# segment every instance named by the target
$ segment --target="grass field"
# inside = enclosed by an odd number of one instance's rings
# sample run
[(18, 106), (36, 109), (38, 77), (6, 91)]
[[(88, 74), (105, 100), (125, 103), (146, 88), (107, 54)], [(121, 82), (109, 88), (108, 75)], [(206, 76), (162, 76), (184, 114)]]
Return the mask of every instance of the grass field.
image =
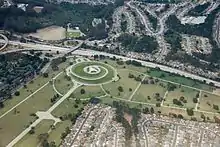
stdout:
[[(193, 102), (193, 98), (196, 98), (196, 96), (199, 92), (199, 91), (192, 89), (182, 86), (177, 88), (173, 91), (169, 91), (165, 99), (164, 104), (164, 105), (169, 106), (173, 106), (187, 108), (195, 108), (196, 103)], [(184, 97), (184, 99), (185, 99), (187, 103), (182, 102), (183, 106), (181, 106), (173, 104), (173, 99), (181, 100), (180, 99), (180, 97)]]
[[(129, 71), (125, 69), (120, 69), (122, 70), (118, 70), (118, 74), (120, 77), (120, 79), (118, 81), (109, 83), (104, 85), (103, 86), (103, 87), (107, 93), (108, 93), (113, 96), (125, 99), (129, 99), (129, 98), (133, 92), (140, 82), (135, 81), (134, 78), (130, 78), (128, 77), (129, 73), (134, 74), (132, 75), (139, 76), (139, 74), (142, 80), (143, 76), (138, 73), (133, 71)], [(118, 88), (119, 86), (123, 87), (123, 91), (121, 92), (119, 92)], [(131, 91), (129, 90), (131, 87)]]
[(73, 32), (67, 32), (67, 38), (77, 38), (81, 36), (81, 35), (80, 31), (73, 31), (75, 32), (71, 31)]
[[(60, 136), (65, 130), (65, 128), (71, 126), (71, 122), (68, 116), (70, 115), (74, 115), (82, 109), (86, 103), (82, 100), (76, 102), (76, 99), (84, 99), (94, 97), (104, 96), (106, 91), (109, 95), (100, 98), (104, 104), (111, 104), (115, 101), (121, 101), (129, 104), (130, 107), (134, 107), (141, 110), (145, 107), (154, 108), (155, 113), (161, 113), (167, 115), (170, 113), (180, 114), (184, 116), (184, 118), (191, 119), (191, 116), (188, 116), (185, 110), (180, 109), (175, 105), (173, 103), (173, 98), (178, 99), (183, 96), (187, 103), (184, 103), (183, 108), (194, 108), (196, 104), (193, 103), (193, 99), (199, 91), (179, 85), (183, 84), (205, 90), (212, 91), (212, 87), (202, 83), (193, 81), (193, 80), (178, 76), (174, 76), (164, 72), (152, 71), (147, 73), (151, 76), (160, 77), (156, 82), (154, 77), (154, 84), (140, 84), (140, 79), (142, 80), (148, 68), (144, 67), (136, 67), (132, 65), (119, 65), (113, 60), (106, 59), (99, 62), (107, 61), (109, 65), (112, 65), (117, 71), (118, 77), (120, 77), (118, 81), (114, 81), (106, 84), (101, 84), (105, 92), (102, 89), (100, 85), (92, 86), (87, 86), (85, 85), (78, 88), (73, 92), (71, 96), (62, 102), (52, 113), (54, 116), (64, 118), (66, 119), (58, 124), (53, 131), (49, 134), (48, 142), (55, 141), (56, 145), (59, 145), (61, 141)], [(0, 147), (5, 146), (14, 138), (32, 123), (37, 118), (29, 115), (38, 111), (45, 111), (52, 106), (51, 99), (56, 94), (50, 81), (46, 86), (31, 97), (15, 109), (0, 119)], [(33, 92), (49, 81), (53, 77), (64, 70), (68, 66), (71, 59), (67, 59), (65, 63), (59, 64), (59, 71), (54, 71), (50, 68), (48, 69), (49, 77), (44, 79), (41, 75), (31, 83), (27, 84), (27, 88), (20, 88), (20, 95), (4, 102), (5, 106), (4, 108), (0, 109), (0, 114), (3, 114), (15, 105), (24, 99)], [(218, 96), (204, 92), (202, 92), (198, 108), (201, 112), (195, 111), (193, 117), (197, 117), (198, 120), (201, 120), (201, 114), (205, 111), (210, 113), (203, 113), (212, 120), (213, 116), (219, 114), (213, 114), (209, 112), (219, 112), (219, 110), (213, 110), (213, 104), (220, 106), (220, 96)], [(44, 131), (48, 132), (48, 125), (54, 122), (43, 121), (43, 125), (41, 122), (36, 128), (36, 135), (26, 135), (16, 146), (27, 146), (28, 143), (33, 141), (34, 146), (38, 144), (37, 135)], [(62, 73), (54, 82), (57, 90), (63, 94), (67, 93), (73, 85), (72, 81), (68, 81), (64, 78), (66, 73)], [(163, 98), (167, 90), (167, 82), (165, 80), (180, 83), (174, 91), (170, 91), (166, 96), (163, 106), (159, 107), (155, 107), (158, 98)], [(115, 70), (109, 70), (109, 74), (105, 78), (93, 81), (91, 84), (99, 84), (113, 78)], [(129, 73), (136, 77), (140, 76), (139, 80), (129, 77)], [(81, 89), (85, 90), (85, 94), (81, 94)], [(132, 94), (134, 94), (130, 102), (129, 100)], [(178, 108), (171, 108), (168, 106), (174, 106)], [(120, 85), (123, 90), (119, 90)], [(144, 79), (152, 80), (147, 77)], [(165, 76), (161, 76), (161, 74), (165, 74)], [(75, 79), (80, 81), (80, 79), (75, 78)], [(125, 102), (121, 99), (127, 100)], [(144, 102), (141, 105), (140, 102)], [(151, 103), (149, 104), (143, 104), (145, 103)]]
[(75, 86), (74, 85), (72, 81), (68, 81), (65, 77), (65, 73), (63, 73), (57, 77), (54, 81), (55, 89), (56, 87), (57, 91), (64, 95), (65, 94), (71, 89), (71, 87)]
[[(74, 115), (81, 109), (85, 106), (83, 103), (83, 101), (81, 101), (77, 104), (75, 100), (76, 99), (69, 98), (62, 102), (52, 113), (54, 116), (58, 117), (62, 117), (64, 118), (68, 116), (69, 114)], [(71, 127), (72, 123), (69, 119), (65, 119), (56, 125), (55, 129), (50, 132), (48, 140), (50, 142), (54, 141), (55, 142), (57, 146), (61, 143), (61, 135), (64, 131), (65, 132), (66, 127)], [(77, 105), (77, 109), (76, 107), (75, 105)]]
[[(35, 120), (35, 118), (29, 115), (38, 111), (42, 111), (46, 110), (51, 107), (51, 103), (52, 104), (50, 100), (54, 95), (54, 93), (53, 88), (51, 84), (48, 84), (47, 86), (34, 95), (29, 99), (23, 103), (11, 112), (6, 115), (3, 119), (0, 119), (0, 142), (4, 145), (5, 145), (17, 135), (23, 131), (28, 125)], [(10, 127), (10, 128), (8, 127), (9, 125)]]
[[(71, 75), (75, 80), (82, 83), (93, 84), (98, 84), (108, 82), (110, 81), (111, 83), (111, 81), (114, 77), (116, 73), (115, 72), (112, 68), (107, 65), (103, 64), (99, 64), (104, 67), (108, 70), (108, 73), (105, 77), (94, 80), (91, 80), (83, 79), (79, 77), (77, 77), (73, 75)], [(78, 73), (79, 75), (81, 74), (79, 73)], [(98, 77), (100, 77), (99, 75)]]
[(102, 62), (106, 62), (110, 65), (117, 69), (126, 69), (135, 71), (143, 73), (147, 71), (148, 68), (146, 67), (138, 67), (130, 64), (130, 65), (125, 64), (125, 63), (121, 65), (117, 64), (117, 62), (113, 60), (107, 59), (103, 59), (105, 60), (99, 60)]
[[(72, 69), (73, 73), (75, 73), (75, 74), (80, 76), (84, 78), (98, 78), (106, 74), (107, 71), (104, 69), (105, 68), (108, 70), (113, 70), (107, 66), (108, 65), (97, 63), (99, 62), (81, 62), (83, 63), (79, 63), (75, 65)], [(100, 66), (100, 70), (101, 70), (99, 73), (95, 74), (89, 74), (84, 71), (84, 68), (88, 66), (93, 66), (91, 65)], [(104, 67), (103, 69), (102, 67)]]
[(39, 137), (37, 137), (41, 134), (47, 133), (50, 129), (51, 125), (53, 125), (54, 122), (51, 120), (44, 120), (40, 122), (35, 128), (35, 133), (33, 134), (28, 134), (23, 137), (15, 146), (16, 147), (38, 147), (36, 146), (40, 145)]
[[(148, 83), (150, 84), (142, 84), (135, 94), (132, 99), (133, 101), (137, 101), (142, 102), (155, 104), (159, 102), (160, 103), (165, 94), (166, 90), (166, 83), (164, 82), (157, 82), (159, 83), (152, 84)], [(157, 93), (159, 94), (156, 94)]]
[(62, 140), (61, 139), (61, 135), (65, 130), (67, 127), (71, 127), (72, 126), (72, 122), (68, 120), (64, 120), (66, 121), (63, 121), (57, 124), (54, 130), (52, 130), (49, 134), (48, 142), (55, 142), (56, 146), (59, 146)]
[(184, 85), (190, 86), (196, 88), (209, 91), (213, 91), (213, 87), (203, 83), (199, 81), (194, 80), (180, 76), (171, 74), (171, 73), (166, 72), (154, 69), (152, 69), (148, 71), (148, 74), (153, 77), (157, 77), (162, 79), (174, 82)]
[(213, 106), (213, 105), (217, 105), (219, 108), (220, 109), (220, 96), (215, 95), (204, 92), (202, 92), (199, 105), (198, 108), (199, 106), (199, 110), (203, 111), (214, 112), (220, 112), (220, 110), (218, 110), (214, 109)]
[[(74, 93), (72, 95), (73, 98), (87, 99), (88, 98), (97, 97), (105, 95), (105, 94), (101, 88), (100, 86), (82, 86), (80, 87), (74, 91)], [(81, 89), (84, 89), (85, 90), (85, 94), (81, 94)]]

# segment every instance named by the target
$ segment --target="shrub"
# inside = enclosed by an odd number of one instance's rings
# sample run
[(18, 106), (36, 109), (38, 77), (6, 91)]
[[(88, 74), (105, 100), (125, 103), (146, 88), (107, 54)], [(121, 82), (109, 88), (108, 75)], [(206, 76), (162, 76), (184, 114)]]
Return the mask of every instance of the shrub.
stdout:
[(19, 90), (18, 92), (17, 90), (15, 93), (15, 96), (19, 96), (20, 94)]

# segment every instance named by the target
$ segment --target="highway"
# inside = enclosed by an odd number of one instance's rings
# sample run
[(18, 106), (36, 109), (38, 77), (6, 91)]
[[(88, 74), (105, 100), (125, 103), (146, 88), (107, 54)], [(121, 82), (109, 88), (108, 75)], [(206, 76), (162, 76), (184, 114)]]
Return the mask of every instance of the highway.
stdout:
[[(47, 50), (55, 51), (59, 51), (61, 54), (62, 52), (67, 53), (72, 52), (73, 54), (86, 56), (97, 55), (103, 55), (111, 57), (115, 56), (116, 58), (120, 58), (124, 60), (135, 60), (142, 63), (143, 66), (145, 66), (153, 68), (159, 67), (162, 70), (167, 72), (179, 74), (179, 75), (187, 77), (201, 81), (206, 81), (207, 85), (208, 84), (212, 82), (215, 86), (220, 87), (220, 82), (216, 81), (203, 77), (197, 75), (184, 71), (170, 67), (156, 63), (145, 61), (140, 60), (122, 56), (118, 55), (116, 55), (104, 52), (97, 51), (86, 49), (79, 49), (81, 43), (75, 47), (71, 48), (72, 49), (62, 47), (58, 47), (47, 45), (25, 43), (21, 43), (17, 41), (9, 41), (9, 44), (20, 45), (26, 47), (30, 47), (32, 51), (33, 50), (44, 50), (49, 51)], [(3, 52), (3, 53), (7, 53), (12, 51), (5, 51), (7, 52)], [(0, 40), (0, 42), (3, 41), (5, 40)], [(14, 51), (18, 51), (20, 50), (16, 50)]]
[(183, 76), (187, 77), (201, 81), (205, 81), (208, 85), (211, 81), (215, 86), (220, 87), (220, 82), (216, 81), (203, 77), (197, 75), (184, 71), (170, 67), (163, 65), (158, 64), (156, 63), (145, 61), (140, 60), (131, 58), (118, 55), (116, 55), (104, 52), (97, 51), (91, 50), (85, 49), (87, 50), (81, 49), (73, 52), (73, 54), (85, 56), (98, 55), (104, 55), (106, 56), (120, 58), (125, 61), (126, 60), (134, 60), (142, 63), (143, 66), (154, 68), (158, 67), (159, 68), (164, 71), (177, 74)]
[[(16, 49), (10, 50), (3, 52), (0, 53), (1, 54), (3, 54), (15, 52), (21, 52), (33, 50), (45, 51), (49, 51), (54, 52), (59, 51), (61, 53), (70, 53), (75, 50), (79, 48), (82, 45), (83, 41), (80, 41), (76, 40), (80, 43), (78, 45), (71, 48), (59, 47), (51, 45), (47, 45), (34, 43), (22, 43), (18, 41), (8, 41), (8, 44), (12, 45), (21, 46), (25, 48), (26, 49)], [(0, 39), (0, 43), (4, 43), (5, 41), (6, 40)]]

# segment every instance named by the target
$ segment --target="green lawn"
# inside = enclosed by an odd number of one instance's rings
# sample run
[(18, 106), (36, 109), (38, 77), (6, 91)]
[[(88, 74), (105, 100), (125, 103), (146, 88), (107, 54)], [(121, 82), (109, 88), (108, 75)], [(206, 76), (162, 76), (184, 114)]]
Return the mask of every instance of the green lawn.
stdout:
[(191, 78), (187, 78), (180, 76), (171, 74), (171, 73), (166, 72), (154, 69), (152, 69), (148, 71), (148, 74), (153, 77), (157, 77), (162, 79), (174, 82), (185, 85), (193, 87), (200, 89), (209, 91), (213, 91), (213, 89), (214, 87), (208, 85), (200, 82), (200, 81), (189, 79)]
[[(78, 88), (73, 92), (73, 95), (72, 93), (71, 97), (76, 98), (84, 99), (94, 97), (98, 97), (104, 95), (105, 95), (105, 94), (101, 88), (100, 86), (82, 86)], [(81, 89), (84, 89), (85, 90), (85, 94), (81, 94)]]
[[(51, 113), (55, 116), (58, 117), (63, 117), (63, 118), (69, 115), (69, 114), (74, 115), (81, 109), (85, 106), (84, 101), (81, 101), (77, 104), (74, 98), (69, 98), (65, 100)], [(61, 138), (60, 138), (62, 133), (65, 132), (66, 127), (70, 127), (72, 126), (72, 122), (70, 120), (66, 119), (63, 121), (62, 121), (55, 126), (55, 129), (50, 132), (48, 141), (51, 142), (51, 141), (55, 141), (55, 142), (58, 147), (61, 142)], [(77, 107), (75, 106), (76, 104), (77, 106)]]
[[(138, 73), (133, 71), (130, 71), (123, 69), (119, 70), (118, 71), (118, 75), (119, 73), (120, 79), (118, 81), (109, 83), (104, 85), (103, 86), (103, 87), (107, 93), (108, 92), (111, 95), (117, 97), (125, 99), (129, 99), (130, 96), (136, 88), (140, 82), (135, 81), (134, 78), (130, 78), (128, 77), (129, 73), (130, 73), (136, 76), (140, 75), (141, 79), (144, 77)], [(120, 85), (123, 89), (123, 92), (119, 92), (118, 88)], [(129, 91), (129, 89), (130, 87), (132, 91)]]
[(68, 120), (66, 120), (61, 122), (57, 124), (56, 123), (55, 129), (51, 131), (49, 135), (48, 142), (55, 142), (56, 146), (59, 146), (62, 140), (61, 139), (61, 135), (64, 131), (65, 132), (66, 127), (70, 127), (71, 129), (72, 123), (72, 122)]
[[(160, 103), (160, 99), (161, 101), (162, 99), (163, 98), (166, 91), (166, 83), (164, 82), (159, 81), (158, 83), (152, 84), (148, 83), (150, 84), (142, 84), (135, 94), (132, 99), (133, 101), (137, 101), (142, 102), (155, 104), (158, 103)], [(158, 97), (156, 93), (160, 94), (159, 95)]]
[(56, 78), (54, 82), (55, 86), (55, 87), (58, 91), (59, 92), (64, 95), (65, 94), (71, 89), (71, 87), (75, 86), (74, 85), (72, 81), (68, 81), (65, 77), (65, 73), (62, 73), (61, 75)]
[(132, 65), (133, 64), (128, 65), (125, 63), (122, 65), (117, 64), (117, 62), (113, 60), (107, 59), (103, 59), (105, 60), (99, 60), (103, 62), (107, 62), (107, 63), (115, 68), (120, 69), (126, 69), (135, 71), (143, 73), (147, 71), (148, 68), (143, 66), (144, 67), (139, 67)]
[(81, 34), (78, 30), (78, 32), (67, 32), (67, 38), (76, 38), (81, 36)]
[(21, 88), (17, 91), (21, 92), (19, 96), (13, 96), (12, 99), (6, 100), (4, 103), (4, 108), (1, 108), (0, 111), (0, 115), (1, 115), (7, 111), (20, 102), (27, 97), (32, 93), (34, 92), (48, 82), (51, 78), (55, 76), (59, 73), (63, 71), (63, 69), (67, 66), (66, 61), (65, 63), (61, 63), (59, 66), (59, 70), (57, 71), (53, 71), (50, 66), (48, 69), (49, 78), (44, 78), (43, 76), (39, 76), (37, 77), (27, 84), (27, 88)]
[(44, 111), (51, 107), (51, 103), (50, 99), (54, 96), (55, 93), (51, 84), (49, 84), (44, 88), (39, 91), (39, 92), (34, 95), (29, 99), (16, 108), (16, 113), (15, 115), (15, 110), (7, 114), (7, 115), (0, 119), (0, 141), (1, 145), (5, 146), (11, 140), (24, 130), (29, 124), (30, 126), (30, 122), (32, 122), (36, 119), (33, 117), (29, 115), (31, 114), (41, 110)]
[[(192, 89), (182, 86), (177, 88), (173, 91), (169, 91), (165, 99), (164, 104), (164, 105), (168, 106), (172, 106), (188, 108), (194, 108), (196, 104), (196, 103), (193, 102), (193, 98), (195, 98), (197, 93), (199, 93), (199, 91)], [(180, 97), (184, 97), (184, 99), (188, 102), (186, 103), (182, 102), (183, 106), (180, 106), (173, 104), (173, 99), (181, 100), (180, 99)]]
[[(73, 73), (75, 73), (75, 74), (80, 76), (84, 78), (98, 78), (106, 74), (107, 71), (103, 68), (101, 67), (105, 67), (107, 70), (111, 70), (113, 69), (109, 68), (110, 67), (104, 64), (102, 64), (98, 62), (82, 62), (80, 63), (79, 63), (75, 65), (74, 66), (72, 69)], [(100, 71), (101, 69), (100, 73), (94, 74), (89, 74), (85, 72), (84, 73), (84, 68), (88, 66), (90, 66), (91, 65), (96, 65), (100, 66)]]
[[(69, 99), (64, 100), (52, 113), (54, 116), (59, 117), (70, 114), (76, 114), (78, 110), (82, 108), (84, 105), (82, 104), (82, 100), (78, 105), (75, 101), (75, 99), (71, 98), (67, 98)], [(76, 104), (78, 107), (75, 107)]]
[[(113, 69), (107, 65), (103, 64), (102, 65), (102, 66), (108, 69), (108, 73), (105, 77), (95, 80), (88, 80), (77, 77), (73, 75), (71, 75), (73, 79), (74, 78), (76, 81), (89, 84), (99, 84), (111, 81), (114, 77), (116, 73), (115, 73), (114, 69)], [(99, 63), (97, 62), (97, 64), (101, 64)], [(80, 73), (79, 74), (80, 76)]]
[(35, 133), (33, 134), (27, 134), (14, 146), (17, 147), (37, 147), (40, 143), (38, 137), (40, 134), (47, 133), (50, 129), (51, 125), (53, 125), (54, 121), (50, 120), (44, 120), (40, 122), (35, 128)]
[(220, 112), (219, 110), (217, 110), (213, 109), (213, 103), (214, 105), (218, 105), (218, 106), (220, 110), (220, 96), (218, 96), (216, 95), (203, 92), (202, 92), (199, 105), (198, 107), (200, 108), (197, 110), (212, 112)]

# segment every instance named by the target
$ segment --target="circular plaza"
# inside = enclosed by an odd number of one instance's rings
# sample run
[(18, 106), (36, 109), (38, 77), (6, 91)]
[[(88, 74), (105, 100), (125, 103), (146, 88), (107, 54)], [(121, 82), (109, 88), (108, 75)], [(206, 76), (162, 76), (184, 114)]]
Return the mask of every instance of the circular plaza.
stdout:
[(116, 72), (114, 68), (111, 66), (107, 64), (100, 62), (91, 61), (87, 61), (85, 62), (81, 62), (77, 63), (71, 67), (70, 71), (71, 75), (74, 79), (75, 80), (81, 83), (86, 84), (101, 84), (113, 81), (116, 76)]

